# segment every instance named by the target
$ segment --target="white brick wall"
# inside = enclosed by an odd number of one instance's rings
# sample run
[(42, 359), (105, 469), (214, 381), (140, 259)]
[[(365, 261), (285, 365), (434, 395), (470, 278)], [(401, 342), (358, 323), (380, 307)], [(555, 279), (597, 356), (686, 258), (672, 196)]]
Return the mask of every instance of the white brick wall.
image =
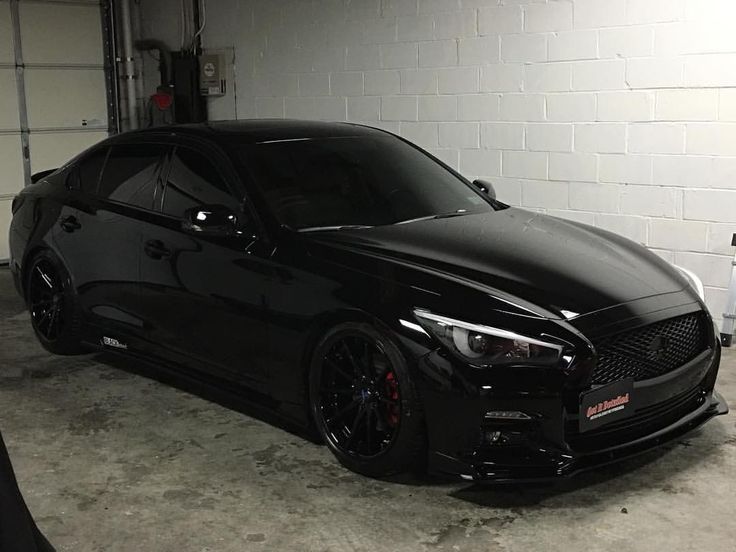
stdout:
[[(613, 230), (651, 247), (658, 254), (692, 269), (704, 279), (712, 313), (720, 319), (730, 267), (730, 235), (736, 231), (736, 52), (736, 1), (727, 0), (220, 0), (208, 3), (208, 25), (204, 33), (205, 47), (235, 47), (237, 64), (237, 112), (240, 117), (262, 116), (347, 119), (388, 128), (423, 146), (470, 177), (490, 177), (504, 201)], [(155, 11), (157, 2), (144, 2), (141, 9), (159, 24), (167, 19)], [(172, 28), (153, 35), (178, 37), (175, 18), (170, 18)]]

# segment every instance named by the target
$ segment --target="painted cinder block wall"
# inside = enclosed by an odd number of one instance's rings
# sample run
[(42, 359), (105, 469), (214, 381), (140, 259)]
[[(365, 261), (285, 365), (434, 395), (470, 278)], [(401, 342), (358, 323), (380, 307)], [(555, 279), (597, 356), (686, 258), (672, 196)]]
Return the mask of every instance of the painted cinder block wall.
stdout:
[[(703, 279), (711, 312), (720, 320), (725, 303), (732, 252), (730, 238), (736, 226), (736, 2), (728, 0), (220, 0), (207, 2), (207, 26), (203, 34), (205, 48), (234, 48), (236, 75), (228, 97), (210, 102), (213, 118), (283, 117), (357, 121), (388, 129), (421, 145), (469, 177), (486, 177), (495, 184), (500, 198), (508, 203), (610, 229), (645, 245), (667, 259), (693, 270)], [(143, 3), (151, 20), (176, 20), (156, 13), (156, 3)]]

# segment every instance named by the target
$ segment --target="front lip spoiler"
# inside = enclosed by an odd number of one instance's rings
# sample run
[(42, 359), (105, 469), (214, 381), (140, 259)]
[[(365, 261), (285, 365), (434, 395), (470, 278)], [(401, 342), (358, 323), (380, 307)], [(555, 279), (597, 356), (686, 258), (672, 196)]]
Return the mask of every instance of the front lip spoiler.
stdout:
[(500, 466), (490, 463), (473, 463), (439, 454), (430, 459), (430, 468), (434, 462), (435, 471), (447, 474), (453, 473), (466, 480), (478, 483), (498, 484), (507, 483), (539, 483), (560, 481), (597, 468), (618, 462), (649, 452), (678, 438), (701, 426), (714, 417), (727, 414), (729, 409), (725, 399), (714, 390), (701, 406), (672, 424), (656, 432), (632, 441), (606, 449), (578, 455), (561, 452), (548, 451), (548, 462), (543, 465)]
[(654, 433), (622, 445), (584, 455), (572, 461), (565, 467), (561, 468), (560, 475), (565, 476), (572, 476), (578, 473), (636, 456), (655, 449), (680, 437), (701, 426), (716, 416), (723, 415), (729, 413), (729, 408), (724, 398), (714, 390), (699, 408), (672, 424)]

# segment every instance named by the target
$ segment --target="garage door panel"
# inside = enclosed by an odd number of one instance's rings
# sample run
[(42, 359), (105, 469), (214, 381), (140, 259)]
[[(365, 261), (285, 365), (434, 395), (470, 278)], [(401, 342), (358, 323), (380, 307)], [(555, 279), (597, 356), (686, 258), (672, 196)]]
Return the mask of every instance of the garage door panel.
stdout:
[(68, 69), (28, 69), (25, 73), (25, 81), (29, 122), (29, 128), (67, 128), (91, 126), (96, 127), (106, 127), (107, 116), (105, 78), (104, 71), (95, 69), (74, 70)]
[[(21, 139), (19, 134), (0, 134), (0, 260), (9, 258), (8, 234), (11, 217), (11, 199), (23, 186), (24, 181), (23, 172)], [(19, 130), (19, 120), (17, 94), (17, 89), (14, 67), (0, 68), (0, 131)], [(9, 2), (0, 0), (0, 66), (13, 66), (15, 61), (12, 38), (13, 34), (11, 22)]]
[(10, 134), (6, 135), (0, 135), (0, 166), (2, 169), (0, 172), (0, 197), (15, 194), (22, 189), (24, 183), (22, 153), (22, 148), (20, 134)]
[(34, 133), (30, 134), (31, 166), (32, 173), (60, 167), (87, 148), (108, 137), (107, 131), (93, 132), (82, 132)]
[(20, 20), (24, 61), (27, 64), (61, 64), (70, 65), (103, 64), (101, 17), (100, 8), (96, 5), (65, 5), (61, 3), (42, 3), (20, 2)]
[(0, 259), (9, 259), (9, 250), (8, 237), (10, 224), (12, 216), (11, 206), (12, 204), (12, 199), (0, 199)]
[(0, 64), (10, 64), (14, 63), (14, 53), (12, 39), (13, 34), (10, 16), (9, 2), (5, 1), (0, 1)]
[(0, 131), (7, 130), (19, 130), (20, 124), (18, 109), (16, 74), (14, 69), (4, 69), (0, 68)]

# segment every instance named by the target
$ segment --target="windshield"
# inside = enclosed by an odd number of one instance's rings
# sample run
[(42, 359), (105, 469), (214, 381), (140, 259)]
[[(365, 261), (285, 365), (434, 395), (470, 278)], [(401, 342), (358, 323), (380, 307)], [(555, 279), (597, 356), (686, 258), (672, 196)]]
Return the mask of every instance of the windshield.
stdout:
[(488, 212), (495, 210), (490, 201), (468, 184), (418, 149), (392, 136), (359, 136), (349, 137), (309, 139), (253, 144), (241, 147), (237, 154), (241, 165), (247, 167), (263, 198), (279, 222), (295, 229), (325, 229), (387, 225), (435, 216)]

